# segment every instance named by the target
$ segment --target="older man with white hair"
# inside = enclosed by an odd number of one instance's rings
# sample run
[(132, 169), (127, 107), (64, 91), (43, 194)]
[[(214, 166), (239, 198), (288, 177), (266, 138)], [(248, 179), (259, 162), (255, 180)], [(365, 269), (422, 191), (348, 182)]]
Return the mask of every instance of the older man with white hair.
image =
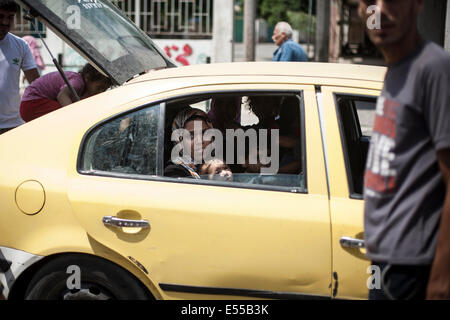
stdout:
[(304, 61), (308, 61), (306, 53), (300, 44), (293, 42), (292, 37), (293, 31), (290, 25), (286, 22), (279, 22), (275, 27), (273, 34), (272, 39), (279, 48), (274, 52), (273, 61), (297, 61), (301, 62)]

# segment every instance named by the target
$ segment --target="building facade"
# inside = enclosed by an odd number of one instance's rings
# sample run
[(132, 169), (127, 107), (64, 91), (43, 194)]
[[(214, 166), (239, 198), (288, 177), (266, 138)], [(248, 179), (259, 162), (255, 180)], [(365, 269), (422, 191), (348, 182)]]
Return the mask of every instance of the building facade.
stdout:
[[(339, 57), (353, 55), (359, 55), (372, 57), (380, 55), (370, 42), (365, 33), (365, 25), (359, 18), (357, 10), (359, 0), (330, 0), (329, 35), (329, 54), (328, 61), (333, 62), (338, 61)], [(450, 0), (425, 0), (423, 13), (419, 17), (418, 24), (420, 32), (425, 38), (438, 44), (450, 51)]]

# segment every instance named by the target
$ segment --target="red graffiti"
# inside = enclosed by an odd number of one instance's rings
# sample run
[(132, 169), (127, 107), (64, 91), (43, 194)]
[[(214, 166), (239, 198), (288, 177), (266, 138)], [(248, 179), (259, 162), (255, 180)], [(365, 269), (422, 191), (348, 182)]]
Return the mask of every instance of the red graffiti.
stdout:
[(170, 59), (172, 57), (170, 52), (171, 50), (175, 50), (178, 51), (178, 47), (174, 45), (172, 47), (166, 46), (164, 48), (165, 52)]
[[(179, 62), (183, 65), (186, 66), (190, 65), (189, 61), (185, 58), (192, 55), (193, 51), (190, 45), (186, 43), (183, 47), (183, 53), (182, 53), (177, 56), (176, 56), (175, 60)], [(164, 49), (168, 57), (172, 57), (171, 52), (171, 50), (175, 51), (179, 51), (179, 47), (175, 45), (171, 45), (173, 46), (165, 46)]]

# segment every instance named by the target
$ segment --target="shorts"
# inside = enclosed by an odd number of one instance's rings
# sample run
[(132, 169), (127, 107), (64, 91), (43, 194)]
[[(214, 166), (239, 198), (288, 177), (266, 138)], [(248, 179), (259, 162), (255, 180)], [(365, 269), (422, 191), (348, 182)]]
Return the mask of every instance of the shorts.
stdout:
[(40, 117), (46, 114), (61, 108), (62, 106), (58, 101), (42, 98), (43, 99), (38, 99), (26, 101), (22, 101), (20, 107), (20, 114), (22, 118), (25, 122), (28, 122), (35, 119)]

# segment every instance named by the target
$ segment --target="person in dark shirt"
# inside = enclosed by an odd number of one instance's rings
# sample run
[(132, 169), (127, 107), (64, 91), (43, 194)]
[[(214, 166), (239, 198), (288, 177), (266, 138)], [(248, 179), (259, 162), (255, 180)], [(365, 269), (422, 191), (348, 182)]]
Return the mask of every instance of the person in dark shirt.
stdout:
[[(366, 167), (364, 190), (365, 207), (364, 230), (367, 255), (381, 270), (381, 288), (369, 288), (369, 299), (450, 299), (450, 196), (450, 54), (437, 45), (424, 40), (418, 32), (417, 18), (424, 5), (424, 0), (401, 0), (397, 1), (377, 0), (359, 0), (359, 14), (368, 25), (367, 32), (372, 42), (381, 50), (388, 68), (382, 92), (378, 100), (374, 125)], [(380, 25), (373, 24), (373, 11), (370, 5), (376, 5), (379, 13)]]

